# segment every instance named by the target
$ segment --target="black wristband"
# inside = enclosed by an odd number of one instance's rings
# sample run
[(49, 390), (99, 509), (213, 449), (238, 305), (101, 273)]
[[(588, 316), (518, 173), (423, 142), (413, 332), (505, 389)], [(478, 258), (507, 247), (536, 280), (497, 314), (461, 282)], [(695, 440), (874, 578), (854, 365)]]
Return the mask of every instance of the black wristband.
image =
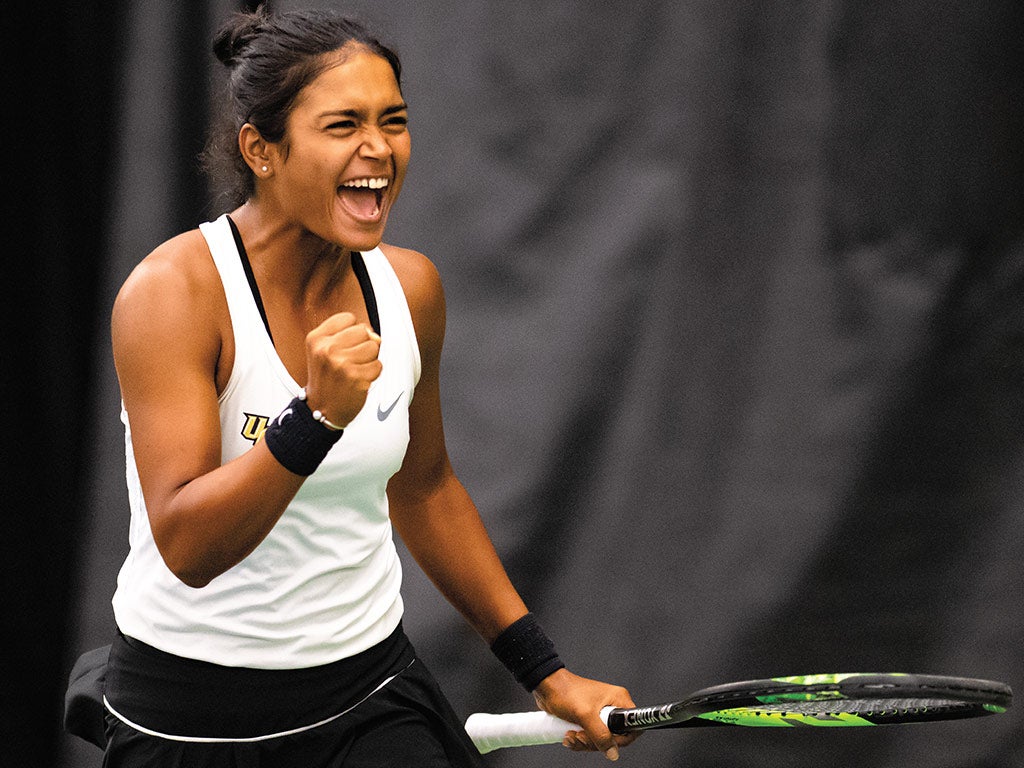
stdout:
[(272, 455), (287, 469), (297, 475), (307, 476), (313, 473), (342, 434), (342, 430), (334, 430), (317, 421), (304, 399), (296, 397), (289, 404), (266, 428), (263, 438)]
[(501, 632), (491, 645), (492, 652), (512, 673), (516, 679), (528, 692), (532, 692), (544, 678), (556, 671), (565, 667), (558, 655), (551, 640), (546, 635), (532, 614), (528, 613)]

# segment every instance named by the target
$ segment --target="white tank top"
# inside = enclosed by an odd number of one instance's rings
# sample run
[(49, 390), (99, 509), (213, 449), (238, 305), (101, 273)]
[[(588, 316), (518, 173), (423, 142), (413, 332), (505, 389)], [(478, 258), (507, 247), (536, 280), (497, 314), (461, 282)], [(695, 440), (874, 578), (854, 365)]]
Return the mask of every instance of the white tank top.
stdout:
[[(380, 317), (382, 373), (369, 390), (366, 404), (314, 474), (308, 477), (270, 534), (247, 558), (199, 590), (184, 585), (166, 568), (153, 539), (133, 455), (130, 423), (124, 410), (128, 494), (131, 508), (130, 551), (120, 572), (112, 604), (117, 625), (124, 634), (175, 655), (231, 666), (274, 669), (316, 666), (354, 655), (385, 639), (397, 626), (402, 615), (401, 568), (392, 537), (385, 485), (400, 467), (409, 441), (408, 409), (421, 371), (418, 347), (404, 291), (380, 248), (363, 254)], [(236, 356), (230, 378), (219, 400), (224, 463), (252, 448), (268, 421), (301, 392), (276, 353), (249, 287), (226, 215), (200, 226), (222, 279), (233, 329)]]

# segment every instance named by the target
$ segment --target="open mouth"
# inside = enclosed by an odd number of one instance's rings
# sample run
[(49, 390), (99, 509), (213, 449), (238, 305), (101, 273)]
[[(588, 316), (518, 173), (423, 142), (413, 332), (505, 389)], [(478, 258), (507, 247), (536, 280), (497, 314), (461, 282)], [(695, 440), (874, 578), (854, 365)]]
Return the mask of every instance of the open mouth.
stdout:
[(367, 220), (374, 220), (380, 216), (384, 194), (389, 184), (388, 177), (366, 177), (347, 181), (338, 188), (338, 196), (345, 208), (356, 218)]

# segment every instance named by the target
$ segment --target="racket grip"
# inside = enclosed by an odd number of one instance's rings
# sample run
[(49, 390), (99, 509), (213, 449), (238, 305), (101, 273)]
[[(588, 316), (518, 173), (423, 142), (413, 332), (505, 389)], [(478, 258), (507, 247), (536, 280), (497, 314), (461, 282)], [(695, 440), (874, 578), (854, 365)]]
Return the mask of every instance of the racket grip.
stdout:
[[(469, 716), (465, 725), (466, 730), (480, 753), (484, 754), (502, 748), (561, 743), (566, 732), (572, 730), (582, 730), (580, 726), (561, 719), (542, 711), (496, 714), (476, 713)], [(601, 714), (606, 723), (607, 715), (614, 708), (606, 707)]]

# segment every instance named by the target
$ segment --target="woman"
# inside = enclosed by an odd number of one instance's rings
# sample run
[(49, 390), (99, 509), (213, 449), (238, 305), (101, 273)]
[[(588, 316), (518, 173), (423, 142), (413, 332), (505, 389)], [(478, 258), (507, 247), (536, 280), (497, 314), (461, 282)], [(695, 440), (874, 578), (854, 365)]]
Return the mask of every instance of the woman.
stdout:
[(468, 766), (481, 764), (458, 719), (402, 633), (399, 563), (391, 535), (392, 524), (425, 572), (546, 710), (583, 726), (565, 737), (570, 749), (600, 749), (612, 760), (633, 737), (613, 737), (598, 718), (603, 705), (632, 706), (628, 691), (569, 673), (508, 579), (472, 502), (452, 471), (445, 449), (438, 382), (446, 309), (437, 270), (422, 254), (381, 243), (386, 220), (401, 188), (411, 151), (397, 57), (358, 25), (325, 13), (271, 15), (260, 11), (234, 17), (218, 36), (213, 49), (230, 71), (230, 160), (238, 174), (237, 206), (231, 213), (159, 245), (131, 274), (116, 299), (112, 317), (114, 357), (124, 401), (132, 541), (113, 601), (119, 632), (111, 650), (106, 683), (107, 765)]

